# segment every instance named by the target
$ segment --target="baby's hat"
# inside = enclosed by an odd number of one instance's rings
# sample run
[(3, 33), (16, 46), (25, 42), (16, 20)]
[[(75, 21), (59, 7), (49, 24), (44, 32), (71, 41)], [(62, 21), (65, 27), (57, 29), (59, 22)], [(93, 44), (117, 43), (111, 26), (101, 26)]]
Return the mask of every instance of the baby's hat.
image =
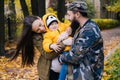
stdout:
[(58, 22), (57, 18), (55, 16), (51, 15), (47, 17), (46, 20), (46, 25), (49, 27), (51, 23), (55, 21)]

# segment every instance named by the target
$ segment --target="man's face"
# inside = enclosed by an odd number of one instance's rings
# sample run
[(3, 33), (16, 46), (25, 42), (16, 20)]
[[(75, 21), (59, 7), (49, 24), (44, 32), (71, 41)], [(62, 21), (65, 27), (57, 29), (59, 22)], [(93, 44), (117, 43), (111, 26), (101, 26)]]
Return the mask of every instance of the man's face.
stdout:
[(67, 11), (66, 17), (69, 21), (73, 22), (72, 21), (74, 18), (74, 13), (71, 11)]
[(66, 16), (67, 19), (72, 22), (75, 18), (76, 20), (75, 13), (74, 15), (73, 11), (69, 11), (68, 9)]
[(73, 31), (72, 30), (72, 35), (74, 35), (74, 33), (78, 28), (80, 25), (79, 21), (77, 20), (78, 18), (77, 13), (73, 13), (73, 11), (67, 11), (67, 18), (70, 22), (71, 20), (71, 28)]

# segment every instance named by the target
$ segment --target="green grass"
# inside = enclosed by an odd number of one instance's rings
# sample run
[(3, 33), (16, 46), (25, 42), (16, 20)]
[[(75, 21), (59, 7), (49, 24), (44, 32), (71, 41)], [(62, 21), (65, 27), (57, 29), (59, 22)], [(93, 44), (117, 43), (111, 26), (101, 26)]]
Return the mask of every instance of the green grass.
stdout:
[(120, 80), (120, 48), (119, 48), (113, 53), (115, 54), (113, 54), (105, 61), (104, 70), (103, 80)]
[(119, 25), (119, 21), (114, 19), (93, 19), (98, 25), (100, 28), (100, 29), (104, 30), (102, 29), (108, 29), (117, 27)]

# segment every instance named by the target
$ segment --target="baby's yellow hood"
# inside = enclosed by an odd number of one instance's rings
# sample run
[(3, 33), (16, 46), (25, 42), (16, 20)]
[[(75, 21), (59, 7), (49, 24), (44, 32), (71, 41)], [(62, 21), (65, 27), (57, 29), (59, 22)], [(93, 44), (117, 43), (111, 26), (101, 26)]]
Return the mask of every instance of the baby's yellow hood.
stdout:
[(49, 31), (46, 20), (48, 16), (52, 16), (51, 15), (56, 17), (59, 25), (60, 22), (57, 17), (54, 13), (48, 13), (46, 14), (42, 17), (46, 30), (47, 31)]

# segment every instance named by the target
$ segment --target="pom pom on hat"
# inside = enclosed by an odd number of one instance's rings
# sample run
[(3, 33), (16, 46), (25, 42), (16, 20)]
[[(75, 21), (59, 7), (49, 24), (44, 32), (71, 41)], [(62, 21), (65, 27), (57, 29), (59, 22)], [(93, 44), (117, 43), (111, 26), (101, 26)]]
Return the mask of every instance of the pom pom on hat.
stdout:
[(46, 18), (46, 23), (47, 27), (49, 27), (51, 23), (55, 21), (58, 22), (57, 18), (55, 16), (51, 15)]

